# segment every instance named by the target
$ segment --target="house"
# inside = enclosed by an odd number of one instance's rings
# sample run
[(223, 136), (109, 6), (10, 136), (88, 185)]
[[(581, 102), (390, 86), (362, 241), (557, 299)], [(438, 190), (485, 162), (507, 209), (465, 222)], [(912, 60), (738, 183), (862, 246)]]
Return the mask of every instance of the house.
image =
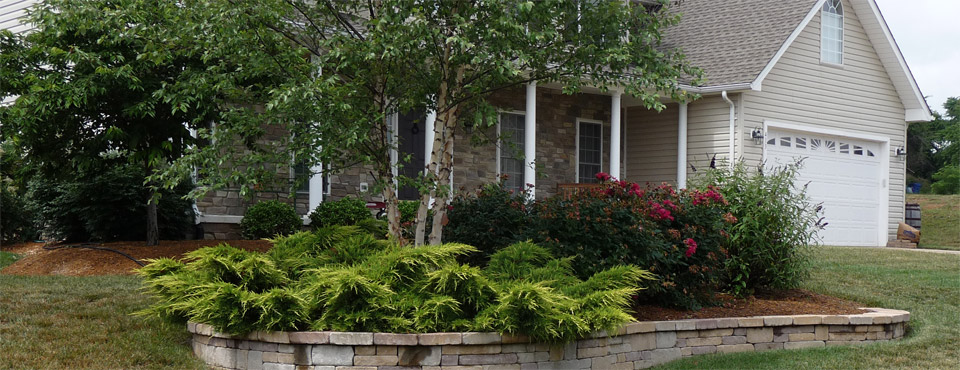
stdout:
[[(933, 119), (931, 113), (874, 0), (765, 0), (679, 1), (671, 9), (684, 15), (680, 24), (665, 31), (665, 46), (682, 48), (691, 63), (705, 70), (706, 85), (683, 87), (703, 97), (690, 103), (669, 102), (662, 112), (651, 111), (621, 92), (586, 88), (578, 95), (563, 95), (558, 85), (532, 84), (492, 96), (490, 100), (502, 109), (498, 126), (485, 134), (499, 139), (485, 145), (471, 145), (467, 134), (456, 137), (453, 187), (470, 190), (509, 174), (508, 186), (519, 189), (530, 184), (537, 199), (553, 195), (561, 184), (592, 182), (597, 171), (638, 183), (670, 183), (683, 188), (698, 168), (707, 168), (714, 157), (722, 162), (741, 159), (751, 166), (773, 166), (805, 158), (798, 185), (807, 185), (812, 200), (823, 203), (827, 226), (820, 234), (825, 244), (882, 246), (895, 235), (897, 224), (904, 218), (906, 128), (909, 123)], [(359, 193), (373, 199), (365, 190), (374, 180), (361, 168), (346, 171), (316, 175), (294, 193), (298, 211), (305, 214), (323, 201)], [(208, 237), (231, 237), (247, 203), (233, 191), (219, 191), (196, 203)], [(410, 155), (415, 163), (422, 163), (433, 117), (421, 112), (391, 116), (399, 141), (394, 158)], [(411, 189), (400, 189), (401, 200), (417, 197)], [(398, 170), (414, 174), (423, 168), (410, 164)], [(0, 24), (4, 23), (3, 10), (11, 0), (0, 0)], [(262, 199), (281, 198), (287, 194), (264, 194)]]

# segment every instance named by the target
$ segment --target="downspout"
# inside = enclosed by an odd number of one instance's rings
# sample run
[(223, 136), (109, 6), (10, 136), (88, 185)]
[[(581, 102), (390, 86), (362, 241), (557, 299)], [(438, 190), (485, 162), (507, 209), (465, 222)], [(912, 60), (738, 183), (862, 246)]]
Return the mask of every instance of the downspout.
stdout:
[(735, 119), (736, 115), (735, 106), (734, 102), (729, 98), (726, 89), (721, 94), (723, 100), (727, 102), (730, 106), (729, 111), (729, 136), (728, 159), (728, 165), (731, 170), (734, 165), (734, 158), (735, 150), (734, 146), (735, 140)]

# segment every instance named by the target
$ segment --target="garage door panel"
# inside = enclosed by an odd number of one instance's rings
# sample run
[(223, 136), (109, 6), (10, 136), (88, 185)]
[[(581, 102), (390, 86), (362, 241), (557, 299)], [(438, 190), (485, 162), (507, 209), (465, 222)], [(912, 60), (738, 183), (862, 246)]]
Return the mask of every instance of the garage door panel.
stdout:
[(880, 190), (880, 161), (877, 155), (880, 145), (876, 143), (798, 132), (770, 130), (767, 136), (765, 151), (765, 162), (768, 168), (785, 164), (791, 164), (803, 157), (803, 165), (794, 184), (798, 187), (806, 186), (811, 202), (823, 204), (823, 216), (827, 225), (825, 229), (818, 231), (818, 235), (827, 245), (877, 245), (879, 222)]

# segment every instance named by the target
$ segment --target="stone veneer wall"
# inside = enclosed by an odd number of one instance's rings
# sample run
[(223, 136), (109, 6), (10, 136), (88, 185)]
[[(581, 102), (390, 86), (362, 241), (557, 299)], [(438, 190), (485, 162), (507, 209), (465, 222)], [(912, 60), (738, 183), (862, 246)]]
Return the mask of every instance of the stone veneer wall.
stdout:
[(408, 334), (341, 332), (256, 332), (237, 337), (216, 333), (209, 325), (189, 323), (187, 328), (193, 335), (193, 352), (209, 365), (218, 369), (273, 370), (376, 370), (411, 369), (437, 370), (550, 369), (639, 369), (682, 358), (700, 354), (807, 348), (880, 341), (901, 338), (910, 315), (907, 311), (870, 308), (867, 313), (851, 315), (806, 315), (708, 319), (630, 323), (621, 328), (615, 337), (599, 331), (590, 337), (565, 344), (554, 345), (530, 342), (528, 338), (494, 333), (444, 333)]

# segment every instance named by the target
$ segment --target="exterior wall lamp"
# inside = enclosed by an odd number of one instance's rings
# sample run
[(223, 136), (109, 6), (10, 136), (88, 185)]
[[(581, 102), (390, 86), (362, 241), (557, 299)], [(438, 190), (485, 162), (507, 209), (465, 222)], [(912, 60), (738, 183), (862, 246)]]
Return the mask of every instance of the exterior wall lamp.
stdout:
[(762, 139), (763, 141), (764, 136), (763, 132), (761, 128), (757, 127), (751, 133), (751, 138), (753, 139), (754, 143), (758, 145), (762, 144)]
[(905, 147), (901, 145), (902, 146), (897, 147), (895, 152), (897, 157), (901, 160), (905, 160), (906, 158), (907, 152)]

